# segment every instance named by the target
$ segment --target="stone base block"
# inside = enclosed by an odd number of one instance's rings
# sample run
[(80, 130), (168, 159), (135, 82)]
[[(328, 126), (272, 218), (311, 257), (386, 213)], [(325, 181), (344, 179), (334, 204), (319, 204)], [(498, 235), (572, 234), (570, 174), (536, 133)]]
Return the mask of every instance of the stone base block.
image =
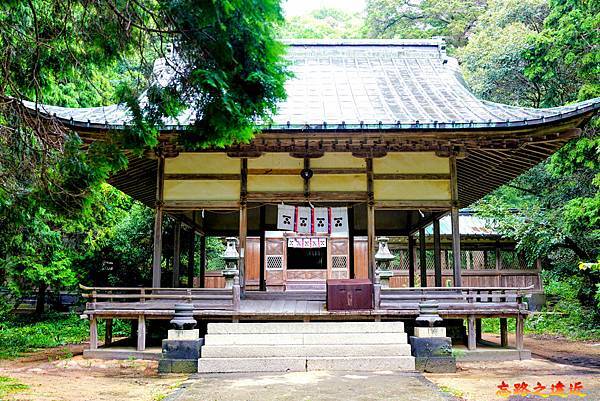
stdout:
[(158, 371), (160, 373), (198, 373), (198, 359), (165, 359), (167, 358), (159, 360)]
[(433, 373), (456, 373), (456, 361), (455, 357), (451, 356), (444, 356), (442, 357), (415, 357), (415, 369), (422, 372)]
[(414, 336), (417, 337), (429, 338), (434, 337), (446, 337), (446, 328), (444, 327), (415, 327), (414, 330)]
[(200, 350), (204, 340), (195, 339), (197, 340), (167, 340), (162, 340), (162, 357), (166, 359), (198, 359), (200, 356)]
[(198, 340), (199, 338), (199, 329), (183, 330), (177, 330), (171, 329), (173, 330), (168, 330), (168, 340)]
[(451, 339), (448, 337), (440, 337), (424, 338), (412, 336), (410, 338), (412, 356), (428, 358), (431, 357), (444, 357), (452, 355), (452, 348)]

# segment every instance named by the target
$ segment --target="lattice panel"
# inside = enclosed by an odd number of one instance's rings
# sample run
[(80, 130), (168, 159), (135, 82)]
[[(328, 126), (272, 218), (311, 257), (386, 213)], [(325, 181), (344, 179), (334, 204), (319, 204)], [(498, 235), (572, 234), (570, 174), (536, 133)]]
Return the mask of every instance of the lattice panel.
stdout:
[(266, 256), (266, 266), (265, 266), (267, 270), (282, 270), (283, 268), (283, 256), (279, 255), (275, 256), (271, 255), (270, 256)]
[(348, 257), (344, 255), (345, 256), (332, 256), (332, 269), (346, 270), (348, 266)]

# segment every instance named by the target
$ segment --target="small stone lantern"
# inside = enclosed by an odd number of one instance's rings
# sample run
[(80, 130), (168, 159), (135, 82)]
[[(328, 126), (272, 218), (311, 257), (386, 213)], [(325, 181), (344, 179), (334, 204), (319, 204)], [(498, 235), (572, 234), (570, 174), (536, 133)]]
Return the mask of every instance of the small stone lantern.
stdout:
[(375, 257), (376, 264), (377, 268), (376, 273), (380, 280), (382, 288), (389, 288), (389, 279), (394, 275), (390, 267), (391, 262), (395, 257), (390, 251), (388, 245), (389, 238), (385, 237), (377, 237), (378, 245), (378, 250), (374, 257)]
[(226, 264), (226, 268), (223, 270), (222, 274), (225, 279), (225, 288), (232, 288), (237, 277), (239, 281), (238, 275), (239, 273), (238, 268), (238, 264), (240, 256), (237, 250), (238, 239), (234, 237), (226, 237), (226, 248), (222, 256)]

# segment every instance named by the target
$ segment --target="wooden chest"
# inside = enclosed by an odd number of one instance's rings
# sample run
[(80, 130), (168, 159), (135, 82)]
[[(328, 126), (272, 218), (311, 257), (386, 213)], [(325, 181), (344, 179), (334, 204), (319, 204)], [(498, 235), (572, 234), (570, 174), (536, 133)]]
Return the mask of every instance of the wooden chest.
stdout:
[(367, 310), (372, 309), (373, 305), (372, 288), (372, 283), (367, 279), (331, 279), (327, 281), (327, 309), (332, 311), (339, 310)]

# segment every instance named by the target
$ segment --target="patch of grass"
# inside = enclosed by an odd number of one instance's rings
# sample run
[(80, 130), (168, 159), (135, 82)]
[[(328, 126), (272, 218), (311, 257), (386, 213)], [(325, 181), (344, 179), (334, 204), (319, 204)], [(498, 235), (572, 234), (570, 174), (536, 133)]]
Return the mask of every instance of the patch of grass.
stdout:
[[(80, 343), (87, 340), (89, 336), (89, 321), (81, 319), (77, 314), (48, 314), (38, 321), (30, 316), (21, 316), (0, 322), (0, 359), (8, 359), (17, 357), (25, 353), (44, 348), (49, 348), (72, 344)], [(113, 336), (119, 336), (129, 335), (130, 325), (123, 321), (116, 320), (113, 324)], [(99, 323), (99, 337), (104, 336), (104, 325)], [(68, 359), (70, 352), (66, 351), (64, 357)]]
[(0, 400), (4, 399), (4, 397), (10, 394), (28, 389), (28, 386), (23, 384), (12, 378), (0, 376)]
[(448, 386), (440, 385), (438, 386), (440, 389), (440, 390), (444, 392), (452, 395), (456, 397), (462, 398), (464, 395), (464, 393), (460, 390)]

